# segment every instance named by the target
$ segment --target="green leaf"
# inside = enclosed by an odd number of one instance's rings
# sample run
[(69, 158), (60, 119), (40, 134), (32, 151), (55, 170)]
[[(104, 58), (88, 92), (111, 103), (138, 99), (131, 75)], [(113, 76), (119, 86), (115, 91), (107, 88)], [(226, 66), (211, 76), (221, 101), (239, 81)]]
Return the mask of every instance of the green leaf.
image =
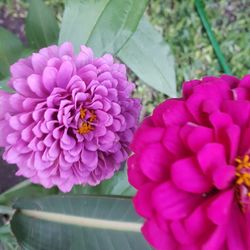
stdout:
[(140, 79), (153, 88), (161, 92), (166, 94), (171, 97), (176, 97), (176, 81), (174, 65), (174, 58), (172, 54), (168, 45), (164, 41), (162, 37), (146, 19), (147, 18), (142, 18), (142, 19), (138, 26), (137, 30), (134, 34), (119, 52), (118, 56)]
[(24, 58), (31, 56), (32, 53), (36, 51), (35, 50), (34, 48), (24, 48), (24, 49), (21, 54), (21, 57)]
[(76, 186), (72, 189), (71, 194), (82, 194), (103, 195), (115, 195), (126, 196), (130, 197), (135, 195), (135, 190), (128, 182), (126, 169), (122, 170), (118, 171), (111, 179), (104, 181), (100, 184), (99, 185), (94, 187), (88, 186)]
[(6, 225), (0, 226), (0, 236), (6, 234), (10, 234), (11, 232), (10, 226), (5, 224)]
[(3, 214), (7, 214), (12, 215), (14, 211), (11, 207), (5, 206), (0, 205), (0, 215)]
[(57, 43), (59, 31), (58, 25), (54, 14), (51, 8), (50, 8), (41, 0), (31, 0), (30, 3), (29, 8), (28, 15), (26, 19), (26, 27), (25, 25), (26, 36), (31, 47), (38, 49), (44, 47), (45, 47), (54, 43)]
[(23, 49), (23, 46), (21, 42), (17, 37), (7, 30), (1, 27), (0, 28), (0, 79), (4, 78), (9, 75), (9, 69), (10, 65), (16, 61), (19, 57), (20, 56)]
[(5, 79), (0, 80), (0, 90), (3, 90), (9, 92), (13, 91), (13, 90), (9, 88), (7, 84), (9, 80), (9, 78), (5, 78)]
[(79, 196), (52, 196), (34, 200), (22, 200), (15, 205), (17, 210), (11, 222), (11, 228), (19, 243), (24, 249), (37, 250), (47, 249), (60, 250), (80, 250), (137, 250), (142, 249), (144, 250), (151, 249), (147, 244), (140, 231), (141, 225), (141, 220), (134, 211), (131, 200), (127, 198), (111, 197), (99, 197)]
[(76, 51), (78, 51), (81, 44), (85, 44), (93, 48), (96, 55), (99, 56), (106, 52), (113, 53), (113, 54), (117, 52), (135, 31), (140, 19), (143, 14), (147, 4), (148, 0), (97, 0), (99, 1), (91, 0), (79, 0), (69, 1), (66, 2), (59, 39), (60, 44), (66, 41), (71, 41), (74, 45)]
[(16, 200), (20, 198), (27, 197), (31, 198), (31, 197), (35, 198), (43, 196), (47, 196), (49, 195), (56, 194), (59, 192), (57, 188), (46, 189), (41, 186), (34, 184), (31, 183), (27, 180), (20, 183), (1, 194), (0, 195), (0, 204), (5, 205), (12, 205)]
[(7, 250), (20, 250), (20, 248), (19, 248), (15, 238), (11, 231), (10, 226), (9, 224), (4, 224), (6, 225), (0, 226), (0, 249)]

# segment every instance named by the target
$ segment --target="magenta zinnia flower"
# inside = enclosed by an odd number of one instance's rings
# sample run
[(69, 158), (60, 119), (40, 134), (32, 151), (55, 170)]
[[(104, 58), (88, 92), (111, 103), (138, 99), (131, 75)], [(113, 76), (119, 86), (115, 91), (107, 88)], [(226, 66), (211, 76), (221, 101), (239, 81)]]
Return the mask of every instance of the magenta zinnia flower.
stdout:
[(183, 249), (188, 250), (250, 250), (250, 74), (240, 80), (231, 76), (224, 75), (220, 77), (205, 77), (201, 80), (194, 80), (185, 83), (183, 87), (183, 97), (167, 100), (156, 108), (151, 116), (144, 121), (136, 133), (132, 145), (132, 149), (135, 153), (129, 160), (129, 181), (138, 191), (134, 199), (134, 204), (138, 213), (146, 219), (142, 230), (145, 237), (156, 249), (165, 250)]
[(125, 66), (114, 61), (112, 56), (107, 54), (99, 58), (95, 58), (91, 49), (81, 45), (80, 54), (74, 55), (71, 43), (65, 43), (58, 47), (54, 45), (43, 49), (29, 57), (18, 61), (10, 69), (11, 73), (10, 86), (16, 93), (11, 94), (0, 91), (0, 128), (1, 132), (0, 139), (0, 146), (6, 147), (3, 157), (7, 162), (17, 164), (18, 168), (17, 175), (28, 177), (32, 182), (41, 184), (48, 189), (55, 185), (65, 192), (69, 191), (76, 184), (82, 184), (97, 185), (103, 180), (111, 177), (119, 168), (122, 161), (126, 160), (129, 152), (128, 146), (132, 138), (135, 127), (137, 123), (140, 110), (139, 100), (130, 97), (134, 85), (127, 80)]

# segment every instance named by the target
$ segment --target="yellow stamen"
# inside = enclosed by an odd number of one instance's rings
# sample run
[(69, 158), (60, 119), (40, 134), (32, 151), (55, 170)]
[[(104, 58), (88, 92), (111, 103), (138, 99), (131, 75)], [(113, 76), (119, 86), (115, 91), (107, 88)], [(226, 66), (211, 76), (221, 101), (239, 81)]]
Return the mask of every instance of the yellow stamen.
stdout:
[(89, 121), (92, 122), (96, 120), (96, 115), (92, 109), (90, 112), (90, 116)]
[(85, 108), (81, 108), (80, 111), (81, 124), (78, 129), (77, 132), (82, 135), (87, 133), (93, 130), (94, 130), (94, 126), (90, 124), (95, 121), (97, 117), (94, 111), (95, 110), (89, 110)]
[(250, 187), (250, 173), (236, 173), (237, 179), (236, 183), (239, 185), (243, 184), (248, 187)]
[(78, 133), (82, 135), (87, 133), (93, 130), (93, 127), (87, 122), (83, 122), (77, 131)]
[(80, 115), (81, 119), (84, 119), (86, 115), (87, 109), (81, 109), (80, 111)]
[(250, 170), (250, 160), (249, 162), (250, 158), (249, 155), (246, 155), (242, 158), (239, 157), (234, 160), (238, 163), (238, 164), (236, 168), (237, 171), (241, 170), (243, 168), (249, 168)]
[(236, 196), (237, 198), (242, 211), (244, 212), (249, 211), (250, 199), (250, 159), (249, 155), (245, 155), (242, 157), (237, 157), (235, 160), (237, 164), (236, 167), (236, 182), (235, 180), (236, 188)]
[(237, 162), (236, 171), (236, 184), (240, 186), (244, 186), (248, 191), (247, 195), (250, 197), (250, 159), (249, 155), (244, 155), (244, 157), (239, 157), (234, 160)]

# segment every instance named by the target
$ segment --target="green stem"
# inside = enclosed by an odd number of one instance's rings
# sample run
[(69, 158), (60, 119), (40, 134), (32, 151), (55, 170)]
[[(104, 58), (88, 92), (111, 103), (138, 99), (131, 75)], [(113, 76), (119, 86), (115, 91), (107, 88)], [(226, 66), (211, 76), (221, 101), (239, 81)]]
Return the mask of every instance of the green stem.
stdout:
[(195, 5), (196, 7), (202, 23), (206, 31), (210, 41), (212, 45), (218, 60), (225, 74), (230, 74), (231, 76), (232, 72), (226, 61), (226, 60), (223, 54), (217, 41), (213, 32), (210, 24), (207, 18), (205, 11), (203, 7), (203, 4), (201, 0), (195, 0)]

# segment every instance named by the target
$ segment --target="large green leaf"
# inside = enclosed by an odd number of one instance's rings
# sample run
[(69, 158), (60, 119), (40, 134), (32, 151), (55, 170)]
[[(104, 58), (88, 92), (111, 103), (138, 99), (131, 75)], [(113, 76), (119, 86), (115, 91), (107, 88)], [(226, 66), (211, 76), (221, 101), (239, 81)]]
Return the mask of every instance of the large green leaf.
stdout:
[(66, 41), (71, 41), (74, 45), (75, 49), (78, 50), (81, 44), (85, 44), (93, 48), (96, 55), (100, 56), (105, 52), (116, 53), (135, 31), (140, 19), (143, 14), (147, 4), (148, 0), (97, 0), (77, 0), (71, 1), (67, 0), (65, 5), (65, 9), (59, 39), (59, 43)]
[(57, 43), (57, 42), (59, 31), (58, 25), (56, 20), (55, 15), (52, 10), (47, 6), (45, 5), (44, 1), (40, 0), (31, 0), (30, 3), (28, 15), (26, 19), (26, 27), (25, 25), (26, 36), (31, 47), (38, 49), (44, 47), (45, 47), (53, 43)]
[(21, 54), (23, 49), (23, 46), (21, 42), (17, 37), (7, 30), (1, 27), (0, 28), (0, 79), (1, 79), (9, 75), (9, 66), (17, 60)]
[(90, 186), (76, 186), (72, 189), (71, 194), (82, 194), (103, 195), (109, 195), (130, 196), (134, 196), (135, 192), (135, 189), (128, 183), (127, 172), (125, 168), (124, 169), (117, 172), (111, 179), (104, 181), (100, 184), (94, 187)]
[[(79, 194), (102, 195), (115, 195), (131, 197), (135, 194), (135, 189), (128, 183), (126, 169), (124, 169), (119, 171), (110, 179), (102, 182), (98, 185), (94, 187), (90, 186), (81, 186), (79, 185), (72, 188), (71, 194)], [(46, 189), (39, 185), (33, 184), (29, 181), (25, 180), (1, 194), (0, 195), (0, 205), (10, 205), (18, 199), (24, 197), (35, 198), (49, 195), (58, 194), (59, 192), (57, 188)]]
[(146, 19), (147, 18), (142, 18), (138, 26), (137, 30), (120, 51), (119, 50), (118, 56), (135, 74), (147, 84), (153, 88), (157, 90), (166, 94), (171, 97), (176, 97), (176, 81), (174, 63), (174, 58), (171, 52), (169, 46), (165, 42), (162, 37)]
[(133, 206), (130, 199), (126, 198), (112, 197), (69, 196), (52, 196), (34, 200), (23, 200), (14, 205), (17, 210), (11, 222), (11, 228), (21, 246), (25, 249), (43, 250), (45, 249), (64, 250), (118, 250), (144, 250), (151, 249), (144, 240), (140, 231), (141, 225), (141, 221), (134, 211)]
[(11, 231), (10, 226), (9, 224), (4, 224), (6, 225), (0, 226), (0, 249), (3, 250), (20, 250), (20, 248), (19, 248), (15, 238)]
[(34, 198), (40, 197), (42, 196), (46, 196), (59, 193), (58, 189), (56, 188), (46, 189), (39, 185), (33, 184), (27, 180), (20, 183), (1, 194), (0, 195), (0, 204), (3, 205), (12, 205), (17, 199), (25, 197)]

